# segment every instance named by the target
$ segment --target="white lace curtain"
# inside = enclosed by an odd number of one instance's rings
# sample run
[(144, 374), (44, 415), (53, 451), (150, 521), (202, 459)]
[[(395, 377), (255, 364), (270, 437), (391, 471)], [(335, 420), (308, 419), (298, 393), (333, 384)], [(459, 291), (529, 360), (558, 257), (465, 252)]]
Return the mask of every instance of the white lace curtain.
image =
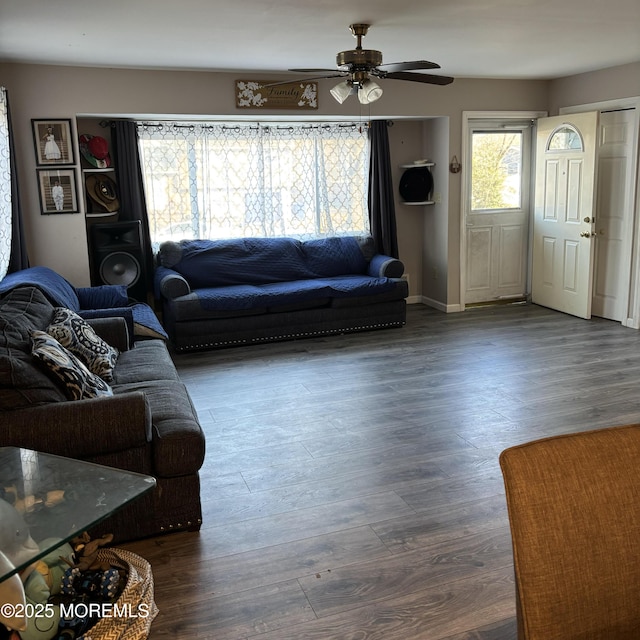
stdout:
[(367, 189), (369, 157), (367, 131), (358, 124), (231, 124), (142, 122), (137, 124), (151, 237), (154, 244), (170, 239), (193, 238), (266, 237), (285, 236), (304, 238), (368, 232)]
[(9, 130), (6, 89), (0, 86), (0, 280), (6, 275), (9, 266), (11, 250), (12, 222), (11, 177), (9, 142)]

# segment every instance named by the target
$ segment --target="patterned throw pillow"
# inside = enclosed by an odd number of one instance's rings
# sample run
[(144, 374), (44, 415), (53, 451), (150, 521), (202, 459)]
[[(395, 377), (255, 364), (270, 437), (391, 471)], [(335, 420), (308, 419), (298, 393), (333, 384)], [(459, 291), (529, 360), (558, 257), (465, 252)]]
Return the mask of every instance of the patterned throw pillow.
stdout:
[(113, 380), (113, 370), (119, 356), (119, 351), (100, 338), (89, 324), (73, 311), (62, 307), (56, 307), (51, 322), (47, 329), (47, 333), (53, 337), (64, 347), (83, 362), (90, 371), (109, 383)]
[(31, 334), (32, 344), (32, 355), (42, 362), (53, 376), (63, 383), (68, 399), (75, 400), (114, 395), (111, 387), (99, 376), (92, 373), (81, 361), (68, 351), (54, 338), (44, 331), (33, 330)]

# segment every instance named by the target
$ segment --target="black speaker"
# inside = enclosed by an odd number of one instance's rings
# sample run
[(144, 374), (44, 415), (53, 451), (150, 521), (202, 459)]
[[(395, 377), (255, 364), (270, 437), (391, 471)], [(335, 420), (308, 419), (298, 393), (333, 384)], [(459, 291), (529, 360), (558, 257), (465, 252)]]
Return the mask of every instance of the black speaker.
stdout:
[(98, 285), (105, 284), (126, 285), (129, 297), (141, 302), (147, 302), (147, 290), (141, 229), (141, 221), (128, 221), (102, 224), (94, 224), (89, 227), (91, 265), (93, 283)]

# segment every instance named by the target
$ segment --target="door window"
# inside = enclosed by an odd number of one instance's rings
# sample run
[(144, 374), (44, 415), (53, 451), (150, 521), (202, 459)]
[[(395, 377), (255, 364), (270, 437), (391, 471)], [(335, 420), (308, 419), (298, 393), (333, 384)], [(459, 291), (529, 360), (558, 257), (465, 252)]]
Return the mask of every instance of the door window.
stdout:
[(567, 124), (563, 125), (555, 129), (549, 137), (546, 150), (553, 152), (566, 150), (577, 151), (583, 151), (583, 142), (579, 131), (571, 125)]
[(474, 130), (471, 134), (471, 212), (522, 209), (523, 152), (523, 131), (506, 131)]

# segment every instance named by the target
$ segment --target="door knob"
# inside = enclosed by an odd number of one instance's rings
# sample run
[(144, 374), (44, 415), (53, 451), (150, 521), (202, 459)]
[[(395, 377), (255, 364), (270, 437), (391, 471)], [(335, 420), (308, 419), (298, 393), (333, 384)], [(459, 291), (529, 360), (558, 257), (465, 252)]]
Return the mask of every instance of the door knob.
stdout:
[(588, 216), (584, 218), (584, 222), (586, 223), (590, 223), (591, 222), (591, 218)]
[(580, 237), (588, 238), (592, 236), (592, 233), (590, 232), (581, 232), (580, 235)]

